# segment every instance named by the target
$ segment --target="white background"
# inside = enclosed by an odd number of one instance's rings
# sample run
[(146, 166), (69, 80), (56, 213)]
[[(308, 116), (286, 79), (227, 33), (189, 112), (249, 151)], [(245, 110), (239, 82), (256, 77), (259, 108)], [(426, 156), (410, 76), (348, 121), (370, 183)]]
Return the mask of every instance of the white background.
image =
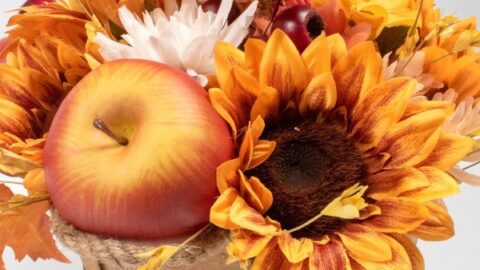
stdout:
[[(424, 242), (420, 241), (418, 244), (425, 258), (427, 270), (475, 270), (480, 269), (480, 187), (472, 187), (463, 185), (461, 194), (446, 200), (451, 214), (456, 224), (456, 236), (448, 241), (440, 242)], [(67, 270), (78, 270), (82, 269), (81, 262), (76, 254), (64, 248), (61, 249), (71, 260), (73, 264), (64, 264), (53, 261), (38, 261), (34, 263), (29, 259), (26, 259), (20, 263), (15, 261), (12, 251), (8, 247), (3, 256), (8, 270), (34, 270), (38, 269)], [(441, 7), (444, 12), (453, 13), (461, 17), (476, 16), (480, 17), (480, 0), (436, 0), (437, 6)], [(0, 0), (0, 33), (4, 33), (6, 28), (4, 26), (10, 15), (6, 11), (14, 9), (22, 4), (24, 0)], [(476, 173), (480, 173), (480, 168), (478, 168)], [(387, 1), (397, 1), (395, 0), (384, 0)]]

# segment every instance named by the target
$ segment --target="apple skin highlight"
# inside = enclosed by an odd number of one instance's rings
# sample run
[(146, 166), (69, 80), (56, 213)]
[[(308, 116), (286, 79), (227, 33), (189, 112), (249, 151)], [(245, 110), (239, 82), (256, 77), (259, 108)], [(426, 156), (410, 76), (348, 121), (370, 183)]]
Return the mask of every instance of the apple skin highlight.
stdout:
[[(164, 239), (187, 236), (208, 223), (209, 210), (218, 194), (215, 178), (217, 166), (234, 156), (233, 142), (228, 127), (209, 102), (207, 93), (198, 83), (182, 72), (162, 64), (140, 60), (120, 60), (105, 64), (91, 72), (70, 92), (61, 105), (52, 123), (44, 150), (44, 163), (46, 182), (51, 199), (56, 209), (61, 216), (80, 230), (101, 235), (138, 239)], [(128, 145), (124, 146), (93, 126), (94, 119), (102, 119), (113, 132), (128, 139)]]

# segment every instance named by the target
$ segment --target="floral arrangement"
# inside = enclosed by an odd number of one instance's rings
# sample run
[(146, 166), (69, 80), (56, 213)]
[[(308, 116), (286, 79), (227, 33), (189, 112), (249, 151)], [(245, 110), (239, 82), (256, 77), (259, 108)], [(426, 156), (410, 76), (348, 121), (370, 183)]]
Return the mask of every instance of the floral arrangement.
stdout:
[[(28, 2), (10, 18), (8, 36), (1, 42), (0, 87), (0, 172), (22, 178), (23, 182), (5, 181), (0, 186), (0, 250), (11, 246), (17, 258), (49, 258), (68, 263), (67, 258), (56, 248), (51, 229), (54, 216), (79, 232), (117, 240), (156, 243), (154, 248), (136, 255), (143, 260), (138, 269), (171, 269), (168, 263), (191, 244), (208, 242), (206, 266), (182, 260), (183, 269), (224, 269), (281, 270), (306, 269), (362, 270), (391, 269), (420, 270), (426, 267), (415, 240), (437, 241), (448, 239), (454, 235), (453, 222), (442, 199), (457, 193), (462, 182), (480, 186), (480, 177), (467, 171), (479, 162), (480, 102), (480, 58), (475, 49), (480, 43), (475, 18), (463, 20), (451, 15), (442, 16), (431, 0), (304, 0), (182, 0), (42, 0)], [(14, 194), (6, 184), (22, 184), (29, 195)], [(222, 262), (214, 267), (208, 265), (213, 262)]]

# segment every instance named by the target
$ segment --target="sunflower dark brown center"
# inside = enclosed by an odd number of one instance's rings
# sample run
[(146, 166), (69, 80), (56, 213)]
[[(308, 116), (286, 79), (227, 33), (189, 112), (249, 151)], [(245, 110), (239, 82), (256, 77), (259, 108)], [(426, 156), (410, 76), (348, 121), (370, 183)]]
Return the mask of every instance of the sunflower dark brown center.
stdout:
[[(302, 224), (321, 212), (323, 208), (340, 195), (345, 190), (357, 183), (364, 184), (367, 176), (367, 171), (360, 152), (357, 148), (335, 124), (324, 123), (319, 124), (314, 121), (308, 121), (298, 125), (287, 127), (283, 126), (266, 132), (264, 139), (275, 140), (277, 144), (276, 148), (270, 158), (260, 166), (245, 173), (259, 177), (266, 186), (273, 192), (274, 202), (267, 215), (281, 222), (283, 229), (290, 229)], [(320, 236), (338, 229), (345, 225), (345, 220), (329, 217), (322, 217), (311, 225), (295, 233), (296, 237), (307, 236)]]

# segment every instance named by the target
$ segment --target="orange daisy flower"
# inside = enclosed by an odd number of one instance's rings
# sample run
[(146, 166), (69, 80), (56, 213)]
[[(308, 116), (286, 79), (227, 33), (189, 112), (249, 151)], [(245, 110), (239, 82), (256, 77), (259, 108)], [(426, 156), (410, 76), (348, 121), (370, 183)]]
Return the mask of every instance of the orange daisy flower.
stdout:
[(384, 80), (381, 56), (372, 42), (362, 42), (349, 50), (340, 35), (319, 36), (301, 55), (283, 31), (275, 31), (267, 42), (251, 39), (245, 44), (245, 52), (225, 43), (220, 43), (214, 53), (219, 87), (210, 89), (209, 94), (213, 105), (231, 127), (233, 135), (237, 140), (237, 158), (224, 163), (217, 169), (217, 183), (221, 194), (212, 208), (210, 219), (213, 224), (231, 231), (231, 241), (227, 248), (232, 260), (239, 260), (245, 265), (252, 261), (252, 270), (313, 269), (424, 269), (422, 257), (408, 235), (427, 240), (444, 240), (454, 235), (452, 221), (447, 211), (435, 201), (458, 192), (457, 182), (445, 172), (474, 150), (474, 141), (468, 137), (444, 132), (443, 125), (455, 106), (449, 102), (431, 101), (413, 102), (411, 98), (415, 90), (415, 79), (404, 77)]

